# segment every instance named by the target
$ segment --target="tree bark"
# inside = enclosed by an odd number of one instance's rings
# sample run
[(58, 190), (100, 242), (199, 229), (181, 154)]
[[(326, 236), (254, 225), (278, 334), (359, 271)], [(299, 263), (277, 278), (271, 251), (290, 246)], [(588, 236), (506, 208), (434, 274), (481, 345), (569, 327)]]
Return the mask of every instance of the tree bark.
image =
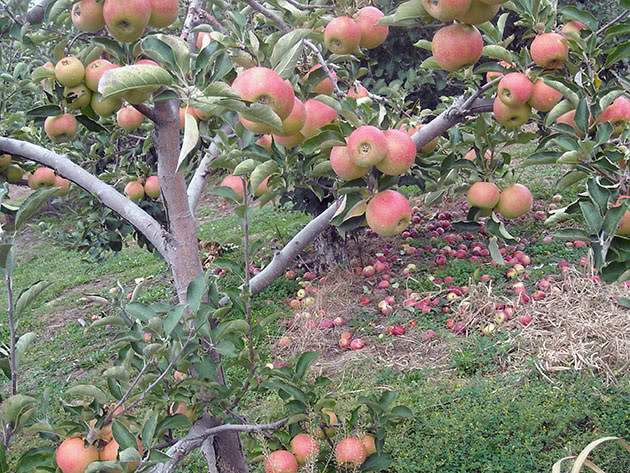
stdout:
[(339, 233), (336, 228), (332, 226), (328, 226), (325, 230), (315, 237), (313, 241), (314, 258), (309, 261), (310, 269), (317, 273), (321, 273), (326, 270), (335, 267), (348, 261), (348, 251), (346, 241)]

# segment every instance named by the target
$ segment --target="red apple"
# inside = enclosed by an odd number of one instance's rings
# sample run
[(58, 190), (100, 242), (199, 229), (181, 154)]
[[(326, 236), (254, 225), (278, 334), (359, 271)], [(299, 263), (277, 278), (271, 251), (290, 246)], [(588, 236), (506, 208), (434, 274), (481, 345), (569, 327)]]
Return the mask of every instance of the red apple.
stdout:
[(373, 49), (381, 45), (387, 37), (388, 33), (388, 26), (376, 26), (376, 24), (384, 15), (382, 11), (372, 6), (367, 6), (360, 9), (357, 16), (356, 21), (361, 33), (359, 46), (363, 48)]
[(368, 168), (384, 160), (387, 154), (387, 141), (384, 133), (375, 126), (363, 125), (353, 131), (347, 139), (347, 148), (350, 159), (358, 166), (364, 167)]
[(298, 434), (290, 441), (291, 450), (295, 456), (298, 464), (302, 465), (312, 458), (316, 458), (319, 452), (319, 447), (316, 440), (309, 435), (301, 433), (303, 434)]
[(105, 22), (103, 16), (103, 2), (99, 3), (95, 0), (81, 0), (80, 2), (76, 3), (72, 6), (71, 16), (74, 26), (81, 31), (90, 32), (96, 32), (104, 28)]
[(358, 350), (362, 349), (365, 345), (361, 338), (355, 338), (350, 342), (350, 346), (351, 350)]
[(179, 4), (178, 0), (150, 0), (151, 12), (149, 22), (149, 26), (160, 28), (166, 27), (175, 22), (178, 16), (178, 10)]
[(144, 115), (131, 105), (127, 105), (120, 109), (117, 113), (117, 122), (119, 126), (127, 131), (133, 131), (139, 127), (144, 120)]
[(106, 26), (111, 35), (118, 41), (123, 42), (133, 42), (140, 38), (148, 24), (151, 16), (151, 0), (105, 0), (103, 6), (103, 14)]
[(351, 160), (346, 146), (336, 146), (331, 149), (330, 160), (333, 170), (342, 180), (354, 180), (364, 176), (369, 172), (370, 168), (368, 167), (362, 167), (357, 165)]
[(44, 129), (47, 136), (55, 143), (62, 143), (70, 141), (75, 137), (78, 127), (78, 123), (75, 117), (69, 114), (63, 114), (63, 115), (47, 117), (44, 123)]
[(524, 104), (529, 101), (533, 94), (534, 86), (527, 76), (525, 74), (518, 72), (513, 72), (505, 75), (499, 82), (497, 91), (497, 95), (505, 105), (511, 106), (511, 107)]
[(56, 461), (57, 465), (63, 473), (83, 473), (89, 464), (99, 460), (99, 452), (95, 446), (91, 446), (85, 447), (83, 439), (74, 437), (65, 439), (59, 446), (56, 452)]
[(293, 88), (286, 83), (279, 74), (272, 70), (264, 67), (254, 67), (243, 71), (239, 74), (232, 84), (232, 88), (240, 95), (242, 99), (250, 102), (254, 102), (270, 106), (275, 113), (283, 120), (289, 116), (295, 103), (295, 98)]
[(497, 206), (497, 211), (506, 218), (516, 218), (527, 213), (531, 210), (533, 202), (533, 197), (528, 188), (521, 184), (515, 184), (509, 187), (502, 192)]
[(364, 462), (367, 457), (366, 449), (362, 442), (358, 438), (350, 437), (342, 440), (338, 443), (335, 449), (335, 457), (337, 465), (343, 467), (359, 467)]
[(361, 31), (358, 24), (352, 18), (343, 16), (335, 18), (328, 23), (324, 32), (324, 43), (329, 50), (336, 54), (347, 54), (352, 52), (358, 47), (361, 40)]
[(504, 104), (497, 96), (494, 101), (493, 110), (494, 116), (498, 123), (509, 129), (517, 128), (524, 124), (528, 121), (531, 114), (531, 108), (529, 104), (523, 104), (511, 107)]
[(306, 112), (306, 121), (300, 133), (307, 139), (311, 138), (320, 133), (320, 128), (333, 122), (337, 117), (337, 112), (331, 107), (315, 99), (309, 99), (304, 104)]
[(284, 450), (278, 450), (271, 453), (264, 461), (264, 467), (265, 473), (297, 473), (298, 467), (298, 463), (295, 457), (291, 452)]
[(563, 35), (556, 33), (542, 33), (535, 38), (530, 47), (530, 53), (533, 60), (538, 66), (549, 69), (558, 69), (563, 67), (568, 58), (568, 45)]
[(409, 224), (411, 217), (411, 208), (406, 198), (398, 192), (391, 190), (385, 190), (377, 194), (368, 202), (366, 210), (366, 220), (371, 229), (377, 234), (385, 236), (393, 236), (401, 233)]
[(470, 188), (467, 195), (468, 207), (477, 207), (483, 209), (493, 209), (499, 201), (500, 197), (500, 191), (496, 184), (488, 182), (475, 182)]
[(558, 103), (559, 103), (563, 96), (560, 92), (544, 83), (544, 80), (538, 79), (534, 84), (531, 98), (529, 100), (529, 104), (535, 109), (542, 112), (548, 112)]
[(416, 146), (408, 134), (402, 131), (393, 129), (389, 129), (384, 132), (387, 147), (387, 151), (384, 159), (375, 165), (384, 174), (393, 176), (404, 174), (414, 164), (416, 153)]
[(457, 17), (465, 14), (470, 8), (471, 4), (471, 0), (422, 0), (422, 3), (427, 13), (434, 18), (443, 22), (449, 22), (456, 19)]
[(434, 59), (442, 69), (451, 72), (475, 64), (481, 57), (483, 46), (483, 40), (479, 31), (473, 26), (466, 24), (453, 24), (440, 29), (435, 33), (432, 43), (432, 50)]

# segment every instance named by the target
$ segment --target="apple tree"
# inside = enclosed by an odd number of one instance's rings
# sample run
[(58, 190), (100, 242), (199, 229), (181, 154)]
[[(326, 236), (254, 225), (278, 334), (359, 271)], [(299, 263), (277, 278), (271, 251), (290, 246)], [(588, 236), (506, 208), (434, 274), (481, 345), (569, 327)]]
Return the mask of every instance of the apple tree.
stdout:
[[(386, 469), (389, 461), (383, 451), (385, 428), (410, 412), (393, 404), (393, 393), (358, 401), (374, 426), (374, 449), (355, 439), (335, 445), (327, 426), (338, 422), (328, 413), (334, 403), (318, 394), (323, 377), (310, 384), (304, 377), (316, 354), (305, 352), (293, 366), (271, 371), (257, 365), (254, 343), (270, 321), (253, 319), (250, 300), (279, 277), (298, 254), (332, 224), (344, 233), (367, 224), (373, 232), (387, 237), (399, 234), (410, 224), (411, 207), (397, 186), (415, 182), (426, 190), (425, 204), (432, 205), (450, 192), (468, 192), (470, 211), (464, 226), (488, 230), (493, 257), (501, 263), (498, 239), (512, 239), (504, 222), (530, 211), (532, 196), (526, 186), (516, 181), (510, 146), (535, 142), (538, 148), (523, 164), (567, 166), (559, 186), (587, 184), (579, 199), (550, 217), (550, 223), (582, 214), (587, 230), (563, 230), (559, 235), (590, 242), (596, 268), (607, 282), (623, 278), (629, 257), (626, 163), (630, 100), (624, 96), (625, 81), (617, 70), (628, 56), (625, 0), (620, 15), (604, 26), (591, 14), (547, 0), (409, 0), (384, 16), (377, 8), (280, 1), (207, 2), (192, 0), (183, 11), (179, 2), (151, 0), (40, 0), (27, 6), (8, 1), (2, 21), (2, 40), (23, 64), (33, 63), (32, 84), (25, 84), (24, 65), (7, 71), (16, 103), (2, 104), (0, 151), (33, 171), (27, 181), (36, 190), (30, 209), (66, 185), (51, 178), (50, 170), (87, 192), (78, 194), (88, 208), (101, 209), (90, 224), (108, 231), (86, 233), (87, 245), (119, 249), (125, 236), (132, 233), (163, 257), (172, 274), (179, 304), (120, 304), (118, 313), (100, 322), (120, 325), (115, 364), (104, 373), (108, 392), (84, 384), (70, 389), (64, 409), (74, 418), (67, 426), (54, 425), (31, 399), (20, 398), (15, 383), (6, 425), (33, 427), (46, 439), (68, 437), (56, 451), (56, 464), (64, 471), (134, 470), (173, 471), (192, 450), (200, 449), (211, 471), (248, 471), (239, 433), (285, 430), (268, 441), (275, 453), (265, 455), (265, 469), (279, 472), (272, 464), (286, 460), (295, 472), (288, 440), (300, 433), (321, 433), (338, 463), (370, 470)], [(432, 41), (418, 41), (414, 46), (428, 51), (418, 70), (421, 74), (446, 73), (461, 86), (461, 96), (445, 97), (434, 111), (411, 106), (398, 88), (369, 91), (358, 82), (369, 72), (362, 54), (384, 43), (389, 28), (436, 28)], [(216, 261), (242, 277), (240, 288), (221, 288), (216, 279), (202, 270), (195, 212), (209, 175), (228, 170), (229, 174), (213, 192), (234, 201), (244, 229), (244, 265)], [(306, 190), (312, 201), (331, 203), (285, 246), (260, 273), (252, 277), (249, 267), (258, 244), (248, 241), (251, 213), (280, 194), (297, 203)], [(287, 418), (267, 424), (248, 424), (237, 407), (249, 390), (274, 391), (284, 400)], [(22, 461), (43, 471), (54, 471), (51, 451), (43, 447), (29, 451)], [(513, 35), (505, 36), (507, 21), (516, 17), (527, 46), (515, 49)], [(27, 112), (18, 105), (34, 101), (33, 85), (41, 86), (40, 101)], [(176, 428), (189, 428), (187, 435), (175, 440), (170, 433)], [(11, 258), (4, 258), (4, 272), (10, 282)], [(85, 465), (65, 463), (75, 454)], [(358, 428), (358, 413), (346, 425)]]

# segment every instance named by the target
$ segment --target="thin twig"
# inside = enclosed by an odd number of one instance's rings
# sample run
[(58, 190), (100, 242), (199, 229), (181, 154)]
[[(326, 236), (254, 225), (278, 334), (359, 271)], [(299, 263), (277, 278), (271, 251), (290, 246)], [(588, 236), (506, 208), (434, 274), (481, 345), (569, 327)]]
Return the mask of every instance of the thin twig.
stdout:
[(304, 44), (308, 46), (317, 55), (318, 61), (322, 68), (326, 73), (328, 77), (332, 82), (335, 93), (339, 98), (343, 98), (344, 94), (339, 88), (337, 78), (330, 69), (323, 56), (319, 48), (313, 43), (309, 40), (304, 40)]
[(4, 269), (8, 295), (7, 299), (8, 301), (8, 305), (7, 309), (10, 329), (10, 354), (11, 376), (12, 394), (17, 395), (17, 373), (16, 348), (16, 329), (13, 308), (13, 294), (12, 279), (9, 268)]
[(630, 10), (625, 10), (620, 14), (616, 17), (616, 18), (612, 20), (607, 24), (602, 27), (594, 33), (592, 32), (588, 37), (587, 40), (594, 34), (597, 36), (602, 32), (616, 23), (620, 21), (630, 14)]
[(241, 0), (255, 10), (261, 13), (275, 23), (284, 33), (288, 33), (292, 31), (291, 27), (284, 22), (280, 17), (270, 10), (256, 2), (255, 0)]
[(335, 8), (334, 6), (330, 5), (305, 5), (298, 2), (294, 0), (287, 0), (290, 4), (300, 9), (331, 9)]
[(229, 432), (254, 433), (273, 430), (277, 430), (283, 427), (289, 419), (286, 418), (274, 423), (264, 424), (225, 424), (207, 429), (200, 435), (186, 440), (193, 442), (200, 440), (202, 441), (212, 436), (216, 436), (217, 434)]

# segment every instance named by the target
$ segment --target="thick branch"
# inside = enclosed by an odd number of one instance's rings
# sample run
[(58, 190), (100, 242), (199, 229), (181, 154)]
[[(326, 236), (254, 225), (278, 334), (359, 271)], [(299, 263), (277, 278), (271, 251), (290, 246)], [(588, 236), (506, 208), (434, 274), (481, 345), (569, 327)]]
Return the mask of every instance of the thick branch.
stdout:
[(465, 96), (460, 96), (453, 105), (443, 112), (437, 117), (417, 131), (412, 137), (418, 151), (436, 137), (440, 136), (445, 132), (454, 126), (466, 120), (469, 115), (493, 111), (493, 101), (489, 99), (476, 99), (468, 105), (466, 104), (467, 100)]
[(191, 33), (196, 26), (202, 23), (202, 19), (201, 18), (204, 12), (204, 8), (207, 0), (192, 0), (190, 3), (181, 34), (181, 38), (188, 42), (191, 49), (195, 46), (195, 37)]
[(142, 233), (165, 258), (167, 254), (167, 234), (163, 227), (156, 220), (134, 203), (111, 186), (105, 183), (64, 156), (37, 145), (10, 138), (0, 137), (0, 152), (8, 153), (15, 156), (20, 156), (47, 166), (54, 169), (57, 173), (73, 182), (87, 191), (93, 194), (105, 205), (120, 215)]

